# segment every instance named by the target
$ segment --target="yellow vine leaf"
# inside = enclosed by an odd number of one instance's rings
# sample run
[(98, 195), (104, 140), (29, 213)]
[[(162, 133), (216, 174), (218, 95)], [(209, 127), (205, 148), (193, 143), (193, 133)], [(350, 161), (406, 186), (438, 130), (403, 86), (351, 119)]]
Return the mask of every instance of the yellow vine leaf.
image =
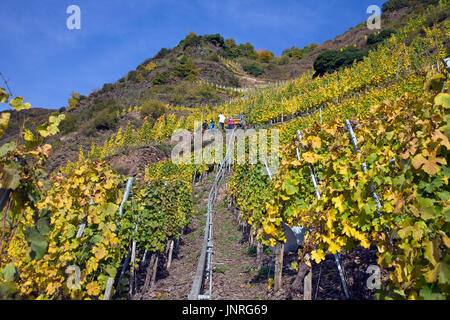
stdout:
[(314, 153), (310, 152), (306, 152), (302, 154), (303, 159), (308, 163), (314, 164), (315, 163), (320, 159), (320, 156)]
[(370, 108), (370, 112), (372, 113), (376, 113), (380, 107), (380, 105), (372, 105)]
[(98, 261), (93, 257), (91, 257), (86, 264), (86, 270), (87, 274), (91, 273), (93, 271), (97, 270), (98, 266)]
[(97, 281), (96, 281), (89, 283), (86, 287), (88, 295), (96, 296), (100, 294), (100, 287)]
[(439, 231), (440, 235), (441, 233), (442, 239), (444, 243), (447, 248), (450, 248), (450, 238), (448, 237), (447, 236), (443, 231)]
[(337, 131), (337, 125), (333, 125), (335, 126), (329, 127), (324, 128), (324, 131), (329, 134), (333, 136), (334, 136)]
[(315, 148), (320, 148), (322, 146), (322, 142), (320, 138), (321, 137), (314, 136), (312, 136), (308, 138), (311, 142), (312, 147)]
[(439, 260), (438, 246), (436, 242), (434, 241), (427, 241), (425, 244), (425, 252), (424, 256), (430, 261), (433, 266), (436, 266)]
[(436, 150), (429, 154), (428, 150), (424, 150), (423, 153), (415, 156), (412, 161), (412, 164), (415, 169), (419, 169), (422, 167), (423, 170), (427, 173), (431, 175), (432, 175), (438, 172), (440, 168), (438, 164), (446, 165), (447, 163), (446, 159), (444, 158), (437, 158), (436, 155)]
[(313, 250), (311, 253), (311, 259), (313, 259), (318, 265), (321, 261), (325, 260), (325, 256), (324, 253), (322, 249), (317, 249), (319, 250)]
[(267, 290), (268, 290), (270, 291), (274, 283), (274, 279), (273, 278), (269, 278), (268, 283), (268, 285)]
[(10, 113), (6, 112), (2, 113), (1, 112), (0, 119), (0, 137), (3, 136), (8, 126), (8, 125), (10, 118)]
[(35, 138), (33, 134), (30, 130), (26, 129), (24, 131), (24, 139), (25, 141), (30, 142), (35, 141)]
[(334, 254), (340, 251), (341, 249), (341, 248), (337, 243), (333, 242), (329, 245), (328, 251)]
[(277, 246), (276, 245), (276, 240), (272, 238), (270, 238), (269, 243), (270, 241), (270, 246), (273, 247)]
[(268, 222), (267, 223), (263, 223), (263, 228), (265, 233), (270, 235), (275, 233), (276, 232), (276, 228), (272, 223)]
[(46, 292), (49, 295), (53, 295), (55, 292), (57, 288), (61, 287), (61, 284), (60, 284), (56, 282), (51, 282), (47, 285)]
[(29, 103), (23, 103), (24, 99), (23, 97), (17, 97), (13, 99), (12, 99), (9, 104), (16, 111), (20, 111), (25, 109), (29, 109), (31, 108), (31, 104)]
[(7, 94), (4, 88), (0, 88), (0, 103), (7, 103), (9, 98), (9, 94)]
[(409, 142), (409, 149), (408, 149), (402, 154), (399, 156), (403, 159), (407, 159), (411, 156), (414, 156), (417, 150), (417, 144), (418, 140), (419, 139), (415, 138)]
[(351, 237), (354, 233), (355, 231), (356, 230), (347, 224), (344, 224), (343, 233), (347, 235), (349, 237)]
[(94, 254), (96, 258), (96, 259), (100, 260), (104, 258), (107, 254), (107, 252), (105, 248), (103, 247), (97, 247), (99, 246), (92, 248), (92, 251)]
[(345, 209), (343, 202), (343, 195), (341, 195), (338, 197), (332, 198), (332, 202), (339, 211), (341, 213), (342, 213), (346, 210)]
[(443, 141), (440, 143), (445, 146), (448, 149), (446, 150), (450, 150), (450, 144), (448, 139), (440, 130), (436, 130), (433, 134), (432, 139), (434, 142), (438, 142), (439, 140)]

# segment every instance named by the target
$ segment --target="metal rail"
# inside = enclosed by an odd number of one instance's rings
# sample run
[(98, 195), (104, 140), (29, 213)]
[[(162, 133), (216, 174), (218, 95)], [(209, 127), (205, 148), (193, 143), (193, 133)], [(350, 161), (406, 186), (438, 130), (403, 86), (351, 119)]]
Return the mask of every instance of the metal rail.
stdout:
[[(212, 184), (209, 194), (208, 199), (206, 221), (202, 249), (199, 259), (191, 290), (188, 296), (188, 300), (211, 300), (212, 298), (213, 280), (212, 282), (213, 274), (213, 246), (213, 224), (212, 213), (217, 196), (218, 183), (223, 176), (226, 170), (226, 163), (231, 164), (229, 157), (230, 148), (228, 147), (224, 158), (220, 164), (215, 178)], [(208, 294), (201, 294), (205, 276), (209, 283), (209, 290)], [(229, 142), (234, 138), (235, 129), (233, 129)], [(235, 145), (228, 143), (227, 146), (231, 145), (231, 147)]]

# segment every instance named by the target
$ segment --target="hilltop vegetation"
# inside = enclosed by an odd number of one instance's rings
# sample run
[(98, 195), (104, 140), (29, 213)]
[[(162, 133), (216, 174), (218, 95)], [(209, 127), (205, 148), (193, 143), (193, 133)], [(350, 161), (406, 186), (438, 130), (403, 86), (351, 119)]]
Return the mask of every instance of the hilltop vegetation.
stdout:
[(382, 7), (383, 12), (390, 12), (407, 7), (412, 8), (419, 8), (417, 7), (423, 8), (427, 7), (429, 5), (437, 5), (439, 4), (439, 0), (390, 0), (386, 2), (385, 2)]

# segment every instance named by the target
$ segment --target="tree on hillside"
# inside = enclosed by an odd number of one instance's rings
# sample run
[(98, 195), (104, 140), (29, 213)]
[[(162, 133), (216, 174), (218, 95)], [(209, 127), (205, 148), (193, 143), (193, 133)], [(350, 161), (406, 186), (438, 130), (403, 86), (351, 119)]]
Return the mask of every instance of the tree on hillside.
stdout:
[(226, 57), (232, 59), (240, 57), (246, 57), (252, 59), (257, 59), (258, 55), (253, 46), (249, 43), (248, 42), (244, 44), (237, 45), (234, 39), (231, 38), (224, 41), (222, 47), (223, 52), (221, 54)]
[(192, 59), (188, 58), (184, 55), (179, 59), (179, 63), (175, 64), (172, 70), (172, 74), (177, 77), (186, 78), (188, 77), (193, 80), (198, 71), (195, 67), (195, 66)]
[(374, 46), (382, 42), (386, 39), (390, 37), (391, 35), (396, 33), (395, 30), (389, 29), (387, 30), (382, 30), (381, 32), (377, 33), (370, 34), (367, 39), (367, 44), (370, 46)]
[(201, 42), (201, 37), (196, 35), (196, 33), (191, 31), (186, 37), (186, 38), (181, 41), (179, 45), (183, 47), (183, 49), (185, 49), (190, 46), (193, 47), (199, 45)]
[(303, 55), (300, 49), (294, 46), (293, 46), (289, 49), (284, 49), (282, 53), (282, 56), (286, 56), (290, 58), (299, 59), (300, 59), (304, 56)]
[(285, 56), (296, 59), (300, 59), (299, 60), (303, 58), (310, 52), (314, 50), (318, 45), (314, 43), (304, 47), (303, 49), (300, 49), (294, 46), (289, 49), (287, 49), (283, 50), (282, 55), (283, 56)]
[(259, 59), (264, 62), (268, 63), (272, 61), (274, 57), (274, 53), (268, 50), (263, 50), (259, 52), (258, 53)]
[(170, 75), (168, 72), (164, 71), (157, 74), (155, 76), (152, 80), (152, 84), (155, 85), (162, 85), (168, 83), (170, 80)]
[(72, 110), (76, 108), (79, 104), (80, 96), (80, 94), (75, 92), (72, 92), (71, 96), (72, 97), (68, 99), (69, 106), (68, 106), (67, 110)]
[(224, 43), (224, 45), (228, 47), (232, 50), (234, 50), (238, 49), (238, 47), (234, 39), (232, 38), (228, 39), (226, 39)]
[(337, 70), (344, 67), (351, 66), (355, 60), (360, 62), (368, 53), (357, 48), (352, 46), (346, 48), (342, 50), (327, 50), (320, 54), (316, 59), (314, 63), (314, 69), (316, 72), (313, 77), (322, 76), (326, 73), (332, 73)]
[(154, 119), (156, 120), (158, 118), (166, 112), (166, 109), (165, 104), (158, 100), (151, 100), (143, 105), (140, 110), (140, 115), (143, 119), (149, 116)]
[(159, 59), (163, 58), (168, 54), (170, 53), (170, 50), (166, 48), (162, 48), (154, 57), (154, 59)]
[(219, 34), (214, 34), (212, 35), (206, 35), (203, 37), (205, 41), (209, 42), (215, 45), (223, 48), (224, 46), (225, 41), (223, 37)]
[(223, 48), (224, 52), (224, 56), (228, 58), (236, 58), (243, 55), (243, 54), (242, 50), (240, 50), (236, 43), (234, 39), (230, 38), (232, 39), (229, 39), (225, 40)]
[(243, 56), (250, 58), (256, 59), (258, 56), (252, 44), (248, 43), (238, 45), (238, 48), (242, 53)]
[(250, 64), (248, 65), (244, 65), (243, 67), (244, 71), (245, 71), (252, 75), (257, 77), (258, 76), (260, 75), (265, 71), (257, 65), (255, 64)]

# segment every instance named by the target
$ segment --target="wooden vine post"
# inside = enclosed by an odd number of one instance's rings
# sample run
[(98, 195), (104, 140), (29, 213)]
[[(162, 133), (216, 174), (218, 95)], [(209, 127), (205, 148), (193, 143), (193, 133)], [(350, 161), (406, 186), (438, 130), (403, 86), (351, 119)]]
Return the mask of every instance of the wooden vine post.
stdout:
[(263, 244), (258, 241), (256, 247), (256, 259), (257, 267), (260, 268), (262, 264), (263, 245)]
[(155, 253), (151, 255), (151, 258), (146, 271), (146, 276), (144, 284), (144, 289), (145, 291), (149, 289), (150, 285), (150, 282), (152, 278), (152, 273), (153, 267), (155, 263), (156, 257), (156, 253)]
[(303, 300), (312, 300), (312, 268), (311, 266), (307, 274), (304, 279), (303, 294)]
[(275, 247), (275, 260), (274, 281), (274, 288), (275, 292), (281, 289), (282, 285), (282, 271), (283, 267), (284, 249), (284, 243), (278, 241)]
[(158, 267), (159, 255), (156, 255), (155, 261), (153, 266), (153, 270), (151, 280), (150, 287), (148, 288), (152, 288), (155, 282), (156, 278), (157, 269)]
[(166, 268), (167, 272), (170, 268), (172, 260), (174, 245), (174, 240), (171, 240), (170, 242), (168, 256), (167, 264)]

